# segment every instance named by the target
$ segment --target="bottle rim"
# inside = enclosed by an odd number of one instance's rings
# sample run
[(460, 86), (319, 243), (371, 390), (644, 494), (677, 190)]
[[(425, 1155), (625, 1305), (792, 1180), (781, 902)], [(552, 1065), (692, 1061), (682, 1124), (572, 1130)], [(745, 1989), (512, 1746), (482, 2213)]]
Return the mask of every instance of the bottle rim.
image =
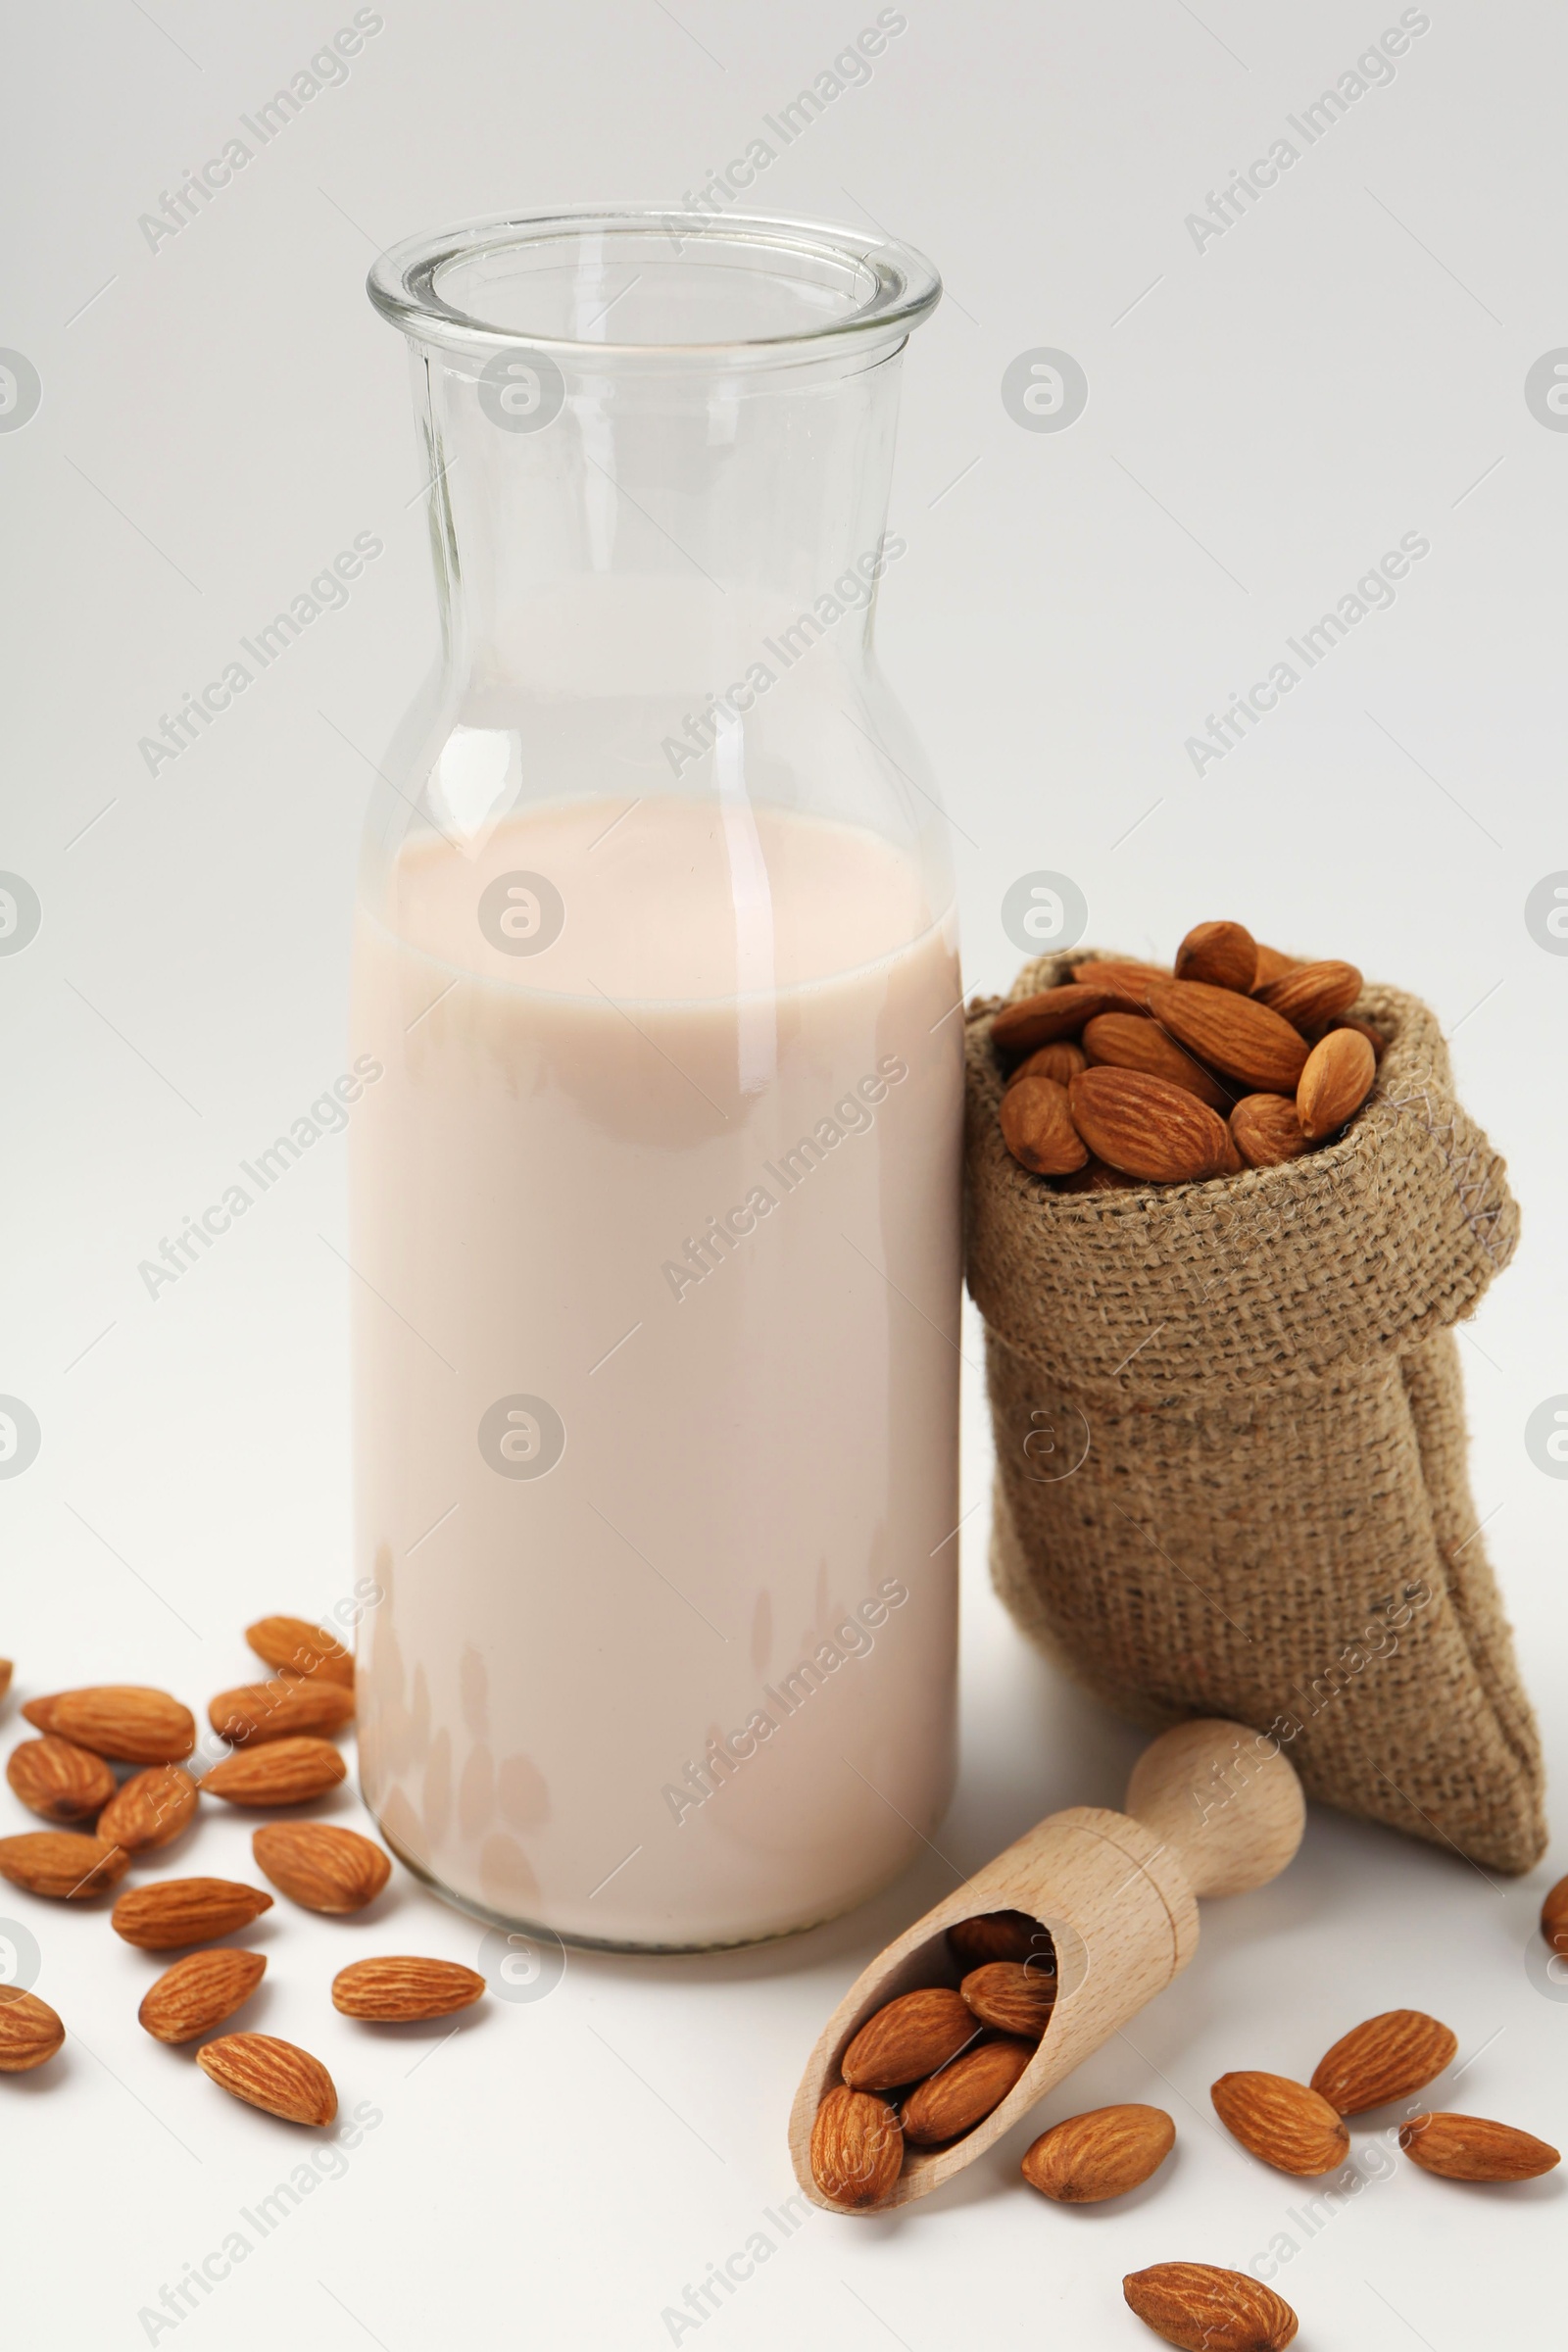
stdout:
[[(817, 353), (869, 338), (899, 342), (935, 308), (943, 292), (939, 272), (919, 250), (883, 235), (780, 216), (734, 213), (716, 215), (649, 203), (491, 217), (416, 236), (384, 251), (368, 273), (367, 291), (375, 310), (416, 342), (455, 352), (534, 349), (582, 362), (677, 360), (692, 363), (762, 363)], [(696, 341), (644, 339), (625, 342), (541, 331), (484, 317), (448, 298), (441, 283), (461, 269), (550, 244), (586, 247), (607, 236), (664, 245), (677, 260), (688, 247), (741, 270), (748, 254), (775, 276), (795, 263), (805, 288), (808, 270), (839, 270), (857, 281), (852, 306), (832, 318), (817, 318), (789, 332)]]

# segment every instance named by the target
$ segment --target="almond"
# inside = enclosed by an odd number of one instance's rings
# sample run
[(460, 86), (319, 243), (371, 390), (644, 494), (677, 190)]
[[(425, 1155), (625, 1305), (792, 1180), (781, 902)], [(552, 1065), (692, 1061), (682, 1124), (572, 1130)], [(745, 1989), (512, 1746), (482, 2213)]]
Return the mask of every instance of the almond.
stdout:
[(1199, 982), (1174, 981), (1154, 985), (1150, 994), (1150, 1011), (1176, 1038), (1217, 1071), (1256, 1091), (1294, 1092), (1308, 1053), (1307, 1043), (1288, 1021), (1258, 999)]
[(840, 2084), (825, 2095), (814, 2118), (810, 2143), (810, 2164), (813, 2180), (822, 2193), (837, 2205), (858, 2209), (879, 2205), (892, 2189), (903, 2166), (904, 2140), (896, 2115), (883, 2100)]
[(410, 1956), (390, 1956), (361, 1960), (341, 1970), (331, 1983), (332, 2003), (339, 2013), (369, 2022), (399, 2023), (439, 2018), (472, 2005), (487, 1991), (484, 1978), (473, 1970), (453, 1962)]
[(337, 2116), (337, 2095), (330, 2076), (318, 2059), (287, 2041), (256, 2034), (238, 2034), (220, 2037), (203, 2046), (196, 2054), (197, 2064), (222, 2090), (280, 2119), (312, 2126), (325, 2126)]
[(1140, 1190), (1140, 1181), (1091, 1154), (1083, 1167), (1058, 1180), (1055, 1188), (1059, 1193), (1070, 1194)]
[(30, 1833), (0, 1839), (0, 1876), (32, 1893), (60, 1899), (88, 1899), (108, 1890), (124, 1873), (130, 1860), (127, 1852), (100, 1838), (63, 1831)]
[(1042, 1076), (1054, 1079), (1065, 1087), (1072, 1076), (1087, 1066), (1087, 1055), (1079, 1045), (1061, 1040), (1040, 1048), (1013, 1070), (1007, 1081), (1009, 1090), (1019, 1079), (1032, 1076)]
[(1356, 966), (1343, 960), (1322, 960), (1300, 964), (1257, 990), (1258, 999), (1301, 1032), (1323, 1030), (1336, 1015), (1345, 1013), (1362, 992), (1363, 976)]
[(1047, 1076), (1025, 1078), (1008, 1087), (1002, 1098), (1000, 1118), (1004, 1139), (1012, 1157), (1033, 1174), (1066, 1174), (1082, 1166), (1090, 1156), (1073, 1124), (1066, 1088)]
[(57, 2013), (39, 1997), (12, 1986), (0, 1986), (0, 2073), (26, 2073), (46, 2063), (61, 2047), (65, 2038), (65, 2028)]
[(1298, 2177), (1317, 2177), (1343, 2164), (1348, 2153), (1348, 2135), (1338, 2112), (1317, 2090), (1285, 2078), (1262, 2072), (1232, 2072), (1220, 2078), (1211, 2087), (1211, 2100), (1223, 2124), (1249, 2151), (1276, 2169)]
[(246, 1629), (246, 1642), (269, 1666), (303, 1676), (315, 1676), (353, 1689), (354, 1657), (328, 1630), (313, 1625), (304, 1619), (280, 1615), (264, 1618)]
[(269, 1879), (295, 1902), (313, 1911), (338, 1915), (360, 1911), (379, 1894), (390, 1877), (391, 1859), (379, 1846), (358, 1833), (313, 1821), (270, 1825), (253, 1833), (252, 1845), (256, 1864)]
[(26, 1720), (42, 1732), (57, 1735), (111, 1759), (143, 1764), (177, 1761), (191, 1754), (195, 1744), (195, 1721), (189, 1709), (161, 1690), (131, 1686), (104, 1686), (72, 1690), (28, 1701), (22, 1710)]
[(985, 2042), (959, 2056), (915, 2088), (903, 2103), (901, 2118), (905, 2137), (920, 2145), (947, 2141), (968, 2132), (995, 2109), (1011, 2092), (1035, 2054), (1035, 2042), (1008, 2037)]
[(957, 1960), (971, 1968), (989, 1961), (1035, 1961), (1037, 1967), (1054, 1972), (1054, 1950), (1049, 1932), (1031, 1916), (1014, 1909), (975, 1916), (956, 1923), (947, 1930), (948, 1944)]
[(294, 1736), (327, 1734), (342, 1728), (355, 1714), (354, 1692), (338, 1684), (297, 1677), (283, 1677), (262, 1685), (239, 1687), (217, 1694), (208, 1710), (214, 1730), (236, 1745), (261, 1742)]
[(950, 1987), (932, 1986), (914, 1989), (886, 2004), (861, 2027), (843, 2053), (840, 2071), (850, 2088), (870, 2091), (894, 2088), (921, 2081), (948, 2063), (979, 2034), (975, 2018), (959, 1992)]
[(1416, 2116), (1399, 2129), (1399, 2145), (1417, 2165), (1434, 2174), (1465, 2181), (1514, 2181), (1541, 2177), (1560, 2162), (1559, 2150), (1522, 2131), (1493, 2121), (1451, 2112), (1434, 2112)]
[(1068, 1102), (1077, 1131), (1099, 1158), (1132, 1176), (1162, 1183), (1201, 1180), (1220, 1172), (1234, 1150), (1225, 1122), (1191, 1093), (1165, 1080), (1135, 1071), (1100, 1067), (1086, 1070), (1071, 1081)]
[(9, 1689), (14, 1673), (14, 1662), (8, 1659), (0, 1658), (0, 1698), (3, 1698)]
[(258, 1952), (220, 1947), (190, 1953), (164, 1972), (148, 1989), (138, 2011), (138, 2021), (148, 2034), (167, 2044), (178, 2044), (198, 2037), (238, 2009), (254, 1993), (267, 1968), (266, 1956)]
[(180, 1765), (150, 1766), (125, 1781), (105, 1808), (97, 1824), (98, 1836), (112, 1840), (135, 1855), (167, 1846), (194, 1821), (199, 1802), (197, 1784)]
[(1242, 1157), (1250, 1167), (1258, 1168), (1281, 1164), (1302, 1154), (1309, 1147), (1294, 1102), (1288, 1097), (1272, 1094), (1252, 1094), (1242, 1098), (1230, 1114), (1231, 1133)]
[(201, 1788), (236, 1806), (268, 1806), (300, 1803), (319, 1796), (346, 1779), (347, 1765), (341, 1751), (327, 1740), (312, 1737), (295, 1737), (269, 1741), (233, 1753), (205, 1774)]
[(1568, 1878), (1564, 1878), (1549, 1890), (1543, 1902), (1540, 1925), (1543, 1937), (1553, 1951), (1568, 1955)]
[(159, 1950), (205, 1942), (244, 1927), (272, 1905), (272, 1895), (247, 1885), (214, 1878), (196, 1877), (149, 1884), (130, 1890), (117, 1899), (110, 1922), (122, 1938), (142, 1949)]
[(1125, 2302), (1161, 2339), (1185, 2352), (1281, 2352), (1297, 2337), (1298, 2316), (1284, 2300), (1249, 2275), (1196, 2263), (1174, 2262), (1156, 2265), (1123, 2278)]
[(1116, 1009), (1131, 1006), (1146, 1008), (1151, 985), (1172, 977), (1169, 968), (1128, 959), (1105, 958), (1075, 967), (1072, 975), (1075, 982), (1103, 990), (1116, 999)]
[(18, 1744), (7, 1761), (6, 1777), (14, 1792), (27, 1808), (55, 1822), (72, 1823), (99, 1813), (116, 1791), (115, 1776), (107, 1763), (97, 1755), (56, 1736), (46, 1735)]
[(1375, 1059), (1380, 1062), (1387, 1048), (1387, 1040), (1383, 1032), (1373, 1024), (1360, 1018), (1342, 1016), (1331, 1025), (1335, 1029), (1348, 1029), (1365, 1038), (1372, 1048)]
[(1308, 1141), (1321, 1141), (1344, 1125), (1359, 1108), (1371, 1091), (1376, 1077), (1376, 1058), (1369, 1043), (1354, 1030), (1337, 1029), (1327, 1033), (1311, 1051), (1300, 1076), (1297, 1092), (1297, 1110)]
[(1250, 932), (1243, 925), (1229, 920), (1200, 923), (1189, 931), (1179, 946), (1175, 959), (1176, 979), (1209, 984), (1245, 993), (1253, 987), (1257, 974), (1258, 947)]
[(1431, 2016), (1412, 2010), (1396, 2010), (1370, 2018), (1338, 2040), (1320, 2061), (1311, 2078), (1311, 2087), (1342, 2115), (1359, 2114), (1423, 2087), (1452, 2062), (1458, 2048), (1455, 2034)]
[(1030, 1054), (1047, 1043), (1078, 1035), (1087, 1019), (1113, 1006), (1117, 998), (1099, 984), (1069, 983), (1003, 1006), (993, 1019), (992, 1038), (997, 1052), (1004, 1055)]
[(964, 2003), (981, 2023), (1003, 2033), (1038, 2040), (1046, 2031), (1056, 1996), (1057, 1977), (1033, 1965), (1010, 1962), (991, 1962), (966, 1975), (959, 1989)]
[(1257, 948), (1257, 966), (1251, 992), (1257, 994), (1270, 983), (1296, 968), (1299, 960), (1260, 942)]
[(1052, 2128), (1033, 2143), (1022, 2160), (1023, 2177), (1042, 2193), (1059, 2203), (1093, 2203), (1121, 2195), (1142, 2184), (1157, 2170), (1175, 2142), (1175, 2124), (1166, 2112), (1144, 2104), (1112, 2105), (1070, 2118)]
[(1235, 1099), (1234, 1089), (1226, 1090), (1191, 1054), (1147, 1015), (1113, 1011), (1097, 1016), (1085, 1025), (1082, 1046), (1091, 1063), (1141, 1071), (1184, 1088), (1222, 1115), (1228, 1113)]

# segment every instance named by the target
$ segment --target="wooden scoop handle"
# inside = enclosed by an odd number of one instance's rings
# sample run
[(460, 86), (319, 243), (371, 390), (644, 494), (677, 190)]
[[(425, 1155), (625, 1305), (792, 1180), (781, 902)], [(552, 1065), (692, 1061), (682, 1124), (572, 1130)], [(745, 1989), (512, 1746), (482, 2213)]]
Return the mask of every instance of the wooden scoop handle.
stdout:
[(1191, 1891), (1198, 1896), (1225, 1895), (1261, 1886), (1279, 1874), (1295, 1855), (1303, 1833), (1305, 1810), (1300, 1785), (1275, 1740), (1223, 1720), (1202, 1719), (1181, 1724), (1160, 1737), (1138, 1759), (1129, 1782), (1125, 1811), (1160, 1837), (1179, 1863)]

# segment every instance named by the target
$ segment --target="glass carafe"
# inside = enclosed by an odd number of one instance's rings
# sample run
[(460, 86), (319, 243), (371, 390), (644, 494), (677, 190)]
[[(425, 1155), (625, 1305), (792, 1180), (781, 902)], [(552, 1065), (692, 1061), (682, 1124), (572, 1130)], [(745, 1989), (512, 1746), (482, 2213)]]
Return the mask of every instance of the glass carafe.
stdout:
[(961, 1033), (952, 877), (936, 789), (872, 656), (875, 597), (906, 549), (886, 523), (902, 351), (940, 290), (922, 258), (891, 243), (790, 222), (622, 210), (493, 221), (408, 243), (376, 264), (369, 294), (409, 340), (440, 610), (443, 657), (386, 757), (368, 817), (355, 928), (352, 1154), (358, 1544), (376, 1589), (359, 1662), (363, 1790), (390, 1844), (441, 1892), (493, 1922), (618, 1948), (696, 1949), (774, 1936), (832, 1917), (897, 1874), (939, 1821), (952, 1787), (955, 1701)]

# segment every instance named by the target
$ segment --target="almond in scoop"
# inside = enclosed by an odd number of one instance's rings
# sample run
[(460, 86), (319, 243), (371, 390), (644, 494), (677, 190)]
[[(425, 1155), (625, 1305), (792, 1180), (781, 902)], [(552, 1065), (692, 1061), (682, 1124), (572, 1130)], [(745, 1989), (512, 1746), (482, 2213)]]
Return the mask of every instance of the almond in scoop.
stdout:
[(991, 1962), (965, 1976), (959, 1990), (964, 2004), (982, 2024), (1002, 2033), (1038, 2040), (1045, 2034), (1055, 2000), (1057, 1984), (1056, 1976), (1024, 1963)]
[(985, 2042), (954, 2059), (948, 2066), (915, 2088), (903, 2103), (900, 2119), (906, 2139), (921, 2145), (936, 2144), (962, 2135), (994, 2111), (1015, 2086), (1036, 2052), (1035, 2042), (1007, 2037)]

